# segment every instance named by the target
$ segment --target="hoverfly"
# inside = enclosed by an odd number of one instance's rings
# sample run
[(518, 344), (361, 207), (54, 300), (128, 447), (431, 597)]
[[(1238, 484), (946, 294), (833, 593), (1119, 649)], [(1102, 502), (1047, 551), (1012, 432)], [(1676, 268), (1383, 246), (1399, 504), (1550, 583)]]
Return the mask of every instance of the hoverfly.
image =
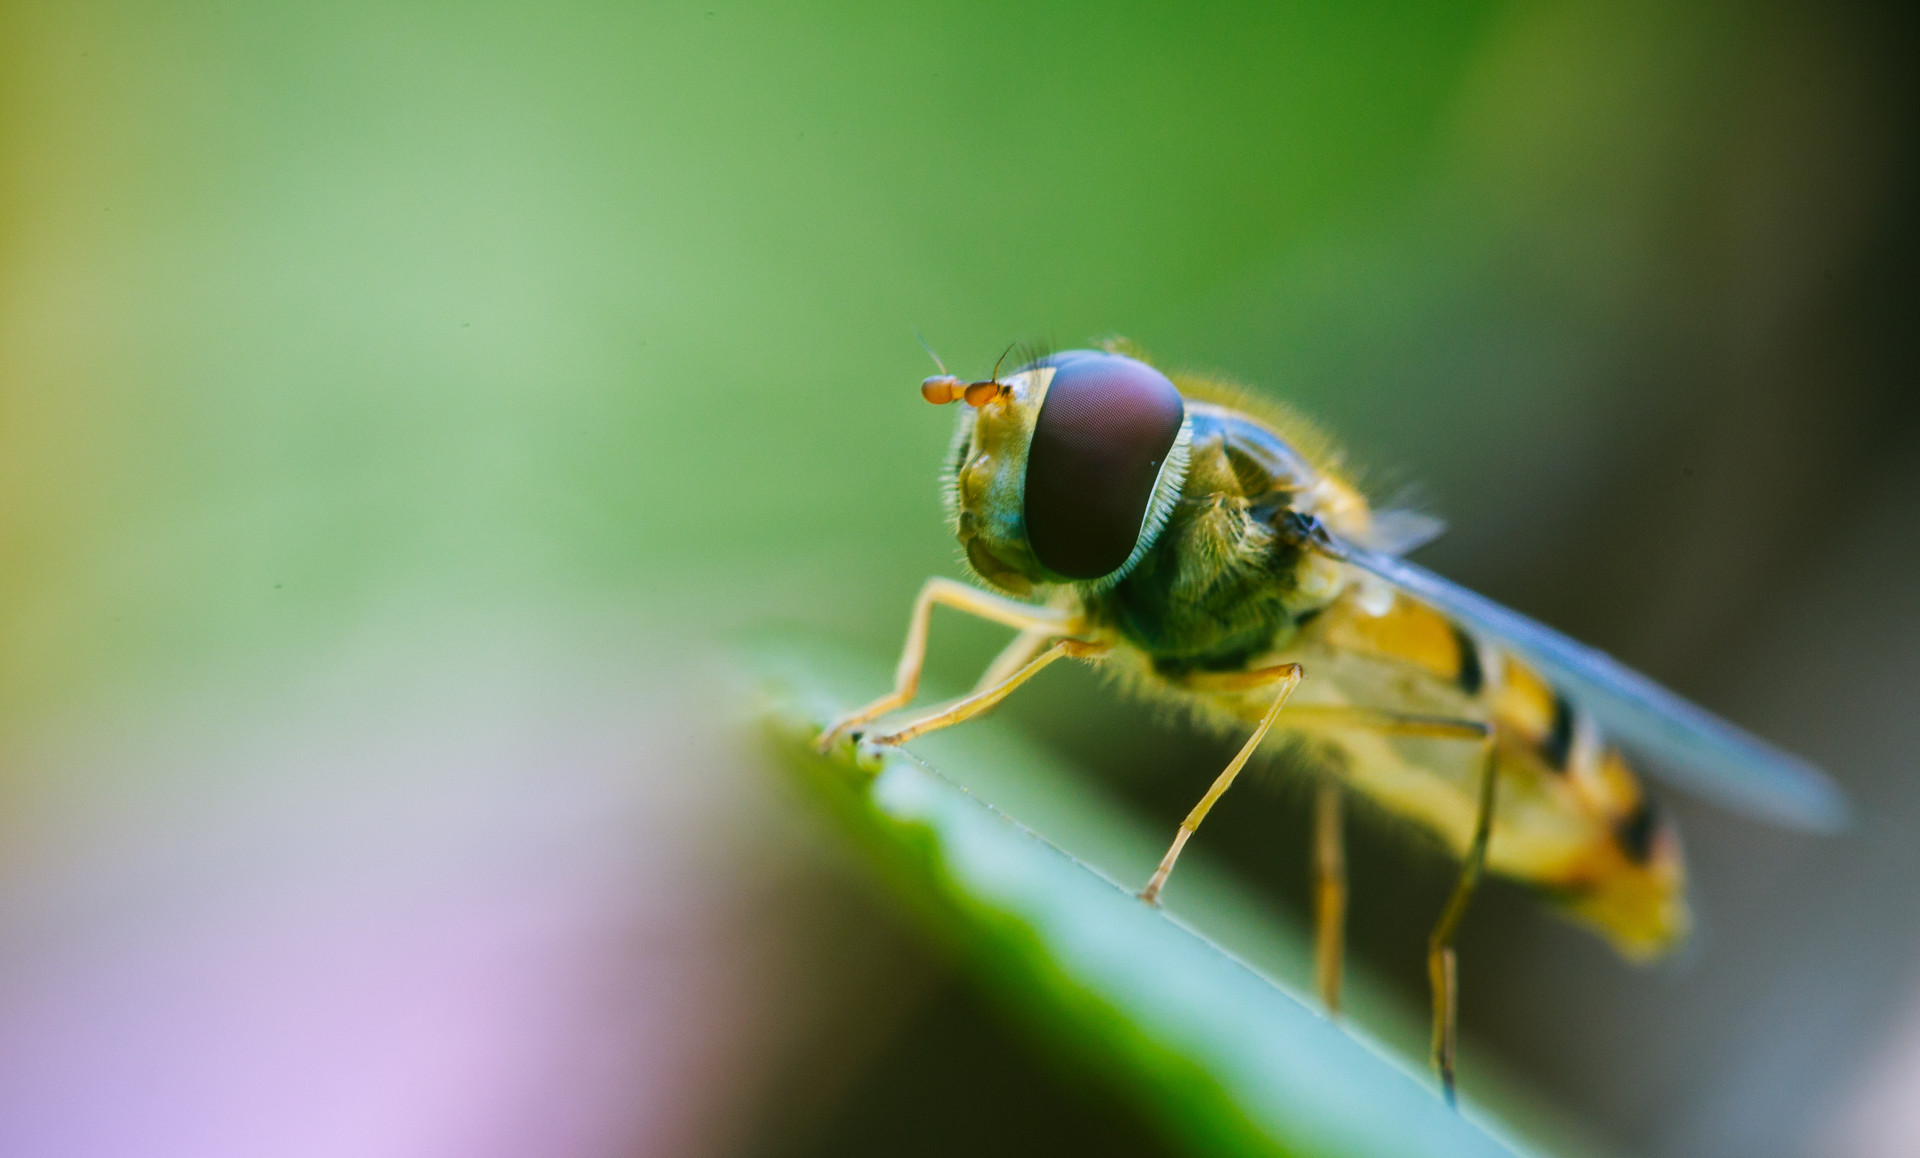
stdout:
[(1008, 375), (970, 383), (943, 371), (921, 384), (926, 401), (961, 406), (943, 485), (967, 566), (992, 592), (940, 577), (928, 580), (915, 603), (893, 691), (832, 723), (819, 747), (910, 703), (918, 687), (933, 606), (945, 605), (1019, 631), (968, 696), (863, 742), (894, 746), (986, 711), (1049, 664), (1067, 656), (1103, 665), (1134, 692), (1182, 706), (1204, 724), (1252, 733), (1183, 821), (1140, 897), (1155, 904), (1186, 842), (1269, 736), (1286, 737), (1326, 771), (1316, 797), (1314, 851), (1317, 989), (1330, 1012), (1338, 1012), (1346, 892), (1342, 846), (1342, 794), (1350, 789), (1434, 835), (1462, 861), (1456, 885), (1429, 940), (1433, 1063), (1447, 1101), (1453, 1102), (1457, 979), (1453, 938), (1483, 869), (1531, 886), (1631, 959), (1651, 959), (1681, 942), (1690, 925), (1679, 839), (1613, 741), (1636, 750), (1674, 782), (1751, 815), (1790, 826), (1829, 831), (1845, 821), (1845, 799), (1819, 771), (1687, 702), (1606, 656), (1400, 558), (1440, 532), (1439, 522), (1410, 512), (1374, 509), (1342, 474), (1326, 440), (1289, 411), (1205, 376), (1168, 376), (1121, 343), (1035, 358)]

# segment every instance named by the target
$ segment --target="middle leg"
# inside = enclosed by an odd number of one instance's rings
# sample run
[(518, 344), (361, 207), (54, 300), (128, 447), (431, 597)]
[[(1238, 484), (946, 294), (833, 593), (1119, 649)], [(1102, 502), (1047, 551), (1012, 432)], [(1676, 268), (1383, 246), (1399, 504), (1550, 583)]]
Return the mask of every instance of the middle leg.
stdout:
[(1303, 668), (1298, 663), (1288, 663), (1255, 671), (1220, 677), (1221, 681), (1231, 680), (1235, 688), (1255, 687), (1269, 683), (1279, 683), (1279, 689), (1272, 704), (1263, 716), (1253, 734), (1181, 824), (1173, 842), (1140, 895), (1141, 899), (1151, 904), (1155, 903), (1184, 846), (1215, 803), (1231, 786), (1248, 760), (1261, 743), (1303, 675)]

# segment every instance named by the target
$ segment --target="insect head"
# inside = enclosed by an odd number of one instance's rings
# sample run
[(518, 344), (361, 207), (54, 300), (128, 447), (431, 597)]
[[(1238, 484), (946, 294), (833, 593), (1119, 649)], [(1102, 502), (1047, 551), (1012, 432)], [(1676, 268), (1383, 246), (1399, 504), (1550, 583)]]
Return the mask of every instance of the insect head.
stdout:
[(1182, 395), (1165, 375), (1138, 359), (1100, 351), (1074, 350), (1042, 358), (1001, 379), (969, 383), (945, 374), (925, 380), (922, 395), (936, 405), (964, 399), (953, 449), (946, 495), (968, 563), (987, 582), (1020, 595), (1038, 584), (1071, 582), (1107, 586), (1119, 581), (1151, 545), (1179, 495), (1191, 436)]

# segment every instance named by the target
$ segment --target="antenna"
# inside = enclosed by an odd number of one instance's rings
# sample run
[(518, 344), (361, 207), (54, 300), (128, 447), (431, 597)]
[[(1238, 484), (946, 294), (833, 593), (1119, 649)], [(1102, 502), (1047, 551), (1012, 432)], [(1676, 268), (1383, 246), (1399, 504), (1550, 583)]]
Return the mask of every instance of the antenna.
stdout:
[(932, 360), (933, 360), (943, 376), (950, 375), (942, 360), (920, 332), (916, 326), (911, 331)]
[(1007, 347), (996, 361), (993, 371), (989, 381), (998, 383), (1000, 366), (1004, 361), (1008, 354), (1012, 353), (1015, 347), (1020, 344), (1017, 339)]

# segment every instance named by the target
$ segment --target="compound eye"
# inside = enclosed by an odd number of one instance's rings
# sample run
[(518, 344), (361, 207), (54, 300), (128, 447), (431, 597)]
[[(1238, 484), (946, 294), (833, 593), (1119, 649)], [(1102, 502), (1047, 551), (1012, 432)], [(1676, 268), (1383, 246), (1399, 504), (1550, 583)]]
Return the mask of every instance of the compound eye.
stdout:
[(1069, 351), (1035, 364), (1056, 368), (1036, 421), (1027, 464), (1024, 504), (1028, 538), (1037, 559), (1051, 571), (1071, 579), (1088, 580), (1108, 575), (1124, 564), (1136, 544), (1160, 469), (1178, 436), (1184, 413), (1183, 397), (1165, 375), (1137, 359), (1094, 351)]

